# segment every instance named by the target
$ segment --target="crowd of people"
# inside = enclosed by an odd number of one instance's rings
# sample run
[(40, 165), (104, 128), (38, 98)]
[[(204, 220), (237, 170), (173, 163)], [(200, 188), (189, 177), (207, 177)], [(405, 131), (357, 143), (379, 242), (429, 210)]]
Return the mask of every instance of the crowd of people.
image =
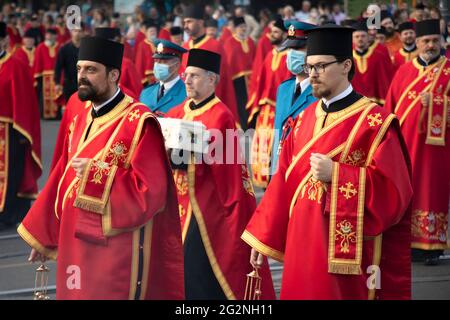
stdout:
[[(33, 248), (29, 261), (57, 259), (57, 298), (62, 299), (243, 299), (247, 296), (246, 275), (257, 269), (261, 284), (260, 299), (276, 298), (267, 257), (284, 263), (280, 299), (411, 299), (411, 260), (435, 266), (448, 245), (450, 134), (450, 23), (445, 21), (437, 9), (419, 1), (412, 9), (405, 2), (395, 8), (387, 4), (367, 8), (357, 17), (348, 17), (339, 4), (314, 6), (306, 0), (297, 8), (288, 5), (273, 11), (263, 9), (256, 13), (246, 6), (223, 7), (218, 1), (206, 6), (177, 4), (159, 8), (145, 3), (129, 15), (120, 15), (105, 5), (95, 7), (89, 2), (80, 3), (81, 20), (69, 26), (67, 8), (54, 6), (35, 12), (6, 3), (0, 16), (0, 229), (17, 225), (20, 236)], [(166, 150), (158, 118), (169, 118), (202, 123), (207, 130), (220, 132), (223, 139), (213, 138), (206, 156), (178, 147)], [(38, 195), (37, 180), (42, 173), (40, 119), (61, 120), (49, 178)], [(227, 133), (252, 129), (250, 157), (243, 162), (239, 137), (228, 140)], [(369, 266), (380, 268), (382, 286), (367, 284)], [(68, 267), (79, 266), (79, 282), (67, 287)], [(258, 206), (254, 186), (265, 192)], [(222, 152), (213, 151), (220, 143)]]

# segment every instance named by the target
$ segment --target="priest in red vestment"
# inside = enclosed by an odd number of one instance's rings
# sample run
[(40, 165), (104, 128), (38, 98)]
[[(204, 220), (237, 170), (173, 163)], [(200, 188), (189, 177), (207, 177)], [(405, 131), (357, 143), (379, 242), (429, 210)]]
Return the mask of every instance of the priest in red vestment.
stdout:
[(423, 261), (430, 266), (439, 263), (439, 257), (448, 246), (448, 214), (449, 210), (450, 152), (449, 108), (450, 94), (450, 61), (441, 54), (439, 19), (416, 22), (416, 28), (417, 38), (416, 42), (419, 54), (416, 58), (400, 67), (393, 80), (387, 96), (386, 106), (389, 111), (395, 112), (399, 119), (403, 135), (411, 157), (413, 185), (414, 194), (412, 208), (412, 238), (413, 258), (418, 261)]
[(387, 10), (382, 10), (380, 13), (381, 19), (380, 17), (381, 26), (385, 28), (385, 33), (386, 38), (384, 44), (388, 50), (392, 62), (395, 54), (402, 46), (402, 42), (398, 33), (396, 32), (393, 18), (392, 17)]
[(8, 16), (7, 34), (8, 32), (10, 44), (9, 45), (11, 51), (14, 51), (21, 46), (22, 40), (22, 38), (19, 30), (17, 27), (17, 16), (13, 13)]
[[(186, 299), (244, 299), (246, 288), (246, 275), (253, 270), (249, 262), (250, 249), (240, 238), (255, 208), (256, 203), (255, 196), (245, 161), (241, 156), (234, 117), (228, 108), (214, 93), (220, 71), (220, 55), (210, 51), (191, 48), (185, 72), (185, 82), (188, 99), (180, 105), (172, 109), (166, 114), (166, 118), (176, 118), (203, 123), (213, 136), (206, 154), (192, 154), (185, 150), (180, 158), (178, 150), (173, 150), (171, 158), (174, 178), (177, 190), (184, 248), (185, 266), (185, 279)], [(267, 260), (265, 260), (261, 272), (261, 299), (276, 299)]]
[[(252, 64), (252, 75), (251, 80), (249, 86), (249, 101), (247, 102), (246, 109), (251, 109), (255, 100), (255, 92), (259, 82), (260, 72), (264, 62), (266, 56), (273, 48), (271, 40), (271, 26), (267, 26), (264, 30), (257, 44), (256, 48), (255, 57)], [(248, 120), (249, 126), (251, 124)], [(254, 126), (254, 120), (253, 122), (253, 128)], [(275, 22), (274, 20), (272, 24)]]
[(247, 129), (248, 112), (247, 114), (246, 106), (249, 96), (248, 87), (251, 80), (252, 70), (252, 65), (255, 55), (255, 46), (254, 42), (247, 34), (247, 27), (243, 17), (238, 17), (233, 19), (234, 33), (226, 40), (224, 45), (227, 50), (228, 65), (230, 68), (230, 72), (234, 87), (237, 101), (238, 111), (241, 126), (243, 129)]
[(36, 197), (38, 190), (37, 181), (42, 172), (41, 153), (41, 141), (39, 115), (39, 110), (33, 86), (33, 79), (28, 66), (6, 51), (9, 46), (9, 39), (5, 22), (0, 22), (0, 148), (0, 230), (14, 226), (23, 219), (30, 206), (31, 199)]
[(175, 190), (160, 128), (154, 115), (149, 112), (147, 107), (124, 94), (117, 85), (122, 61), (123, 44), (96, 37), (86, 37), (81, 40), (78, 64), (79, 99), (85, 102), (85, 107), (72, 121), (71, 129), (67, 133), (62, 154), (40, 195), (18, 229), (19, 234), (33, 248), (29, 260), (57, 259), (56, 299), (184, 299), (182, 246)]
[[(186, 8), (183, 13), (184, 31), (192, 38), (183, 44), (183, 47), (187, 50), (197, 48), (215, 52), (222, 56), (221, 63), (219, 84), (216, 88), (216, 93), (217, 95), (231, 111), (235, 117), (236, 123), (239, 123), (239, 119), (234, 88), (230, 73), (230, 67), (227, 62), (227, 54), (224, 47), (216, 40), (206, 35), (204, 15), (204, 9), (197, 5), (193, 5)], [(187, 55), (183, 55), (181, 73), (186, 68), (187, 62)]]
[(136, 65), (136, 68), (140, 75), (142, 85), (148, 85), (153, 83), (156, 81), (153, 72), (153, 68), (154, 64), (153, 55), (155, 51), (155, 47), (152, 40), (156, 39), (158, 32), (158, 27), (154, 22), (150, 20), (144, 21), (144, 25), (146, 29), (146, 38), (137, 45), (136, 49), (136, 57), (135, 61)]
[(305, 71), (309, 74), (314, 96), (320, 99), (305, 110), (302, 117), (297, 118), (293, 128), (283, 146), (279, 161), (279, 169), (273, 177), (260, 203), (242, 236), (243, 240), (253, 247), (251, 261), (257, 267), (262, 255), (268, 256), (284, 263), (281, 285), (280, 299), (411, 299), (410, 224), (409, 208), (412, 194), (409, 159), (396, 117), (372, 101), (354, 91), (350, 82), (354, 68), (352, 60), (352, 29), (329, 24), (306, 32), (307, 36), (307, 56)]
[(33, 68), (34, 78), (35, 78), (40, 107), (41, 115), (42, 119), (61, 119), (61, 106), (59, 106), (57, 100), (62, 94), (62, 92), (57, 92), (54, 79), (54, 70), (59, 47), (56, 41), (56, 29), (47, 29), (45, 35), (45, 41), (37, 46), (35, 53), (35, 58)]
[(252, 142), (251, 157), (252, 180), (255, 186), (262, 187), (266, 187), (268, 183), (270, 175), (270, 162), (274, 135), (273, 132), (275, 116), (276, 94), (278, 86), (284, 81), (292, 76), (286, 65), (287, 50), (279, 52), (277, 49), (285, 39), (287, 30), (281, 17), (272, 25), (271, 40), (274, 47), (271, 52), (267, 54), (260, 72), (256, 89), (252, 98), (253, 104), (249, 111), (249, 117), (248, 122), (251, 123), (256, 117), (255, 132)]
[(412, 60), (417, 56), (418, 52), (417, 47), (415, 43), (416, 37), (415, 28), (413, 23), (408, 21), (403, 23), (398, 26), (398, 30), (403, 47), (396, 52), (394, 56), (394, 62), (393, 60), (395, 71), (403, 64)]
[(389, 57), (376, 50), (376, 46), (369, 46), (367, 23), (364, 21), (354, 25), (356, 29), (353, 35), (353, 42), (354, 48), (353, 53), (353, 57), (356, 66), (355, 75), (352, 81), (352, 84), (356, 91), (360, 93), (379, 104), (384, 105), (387, 92), (394, 73), (393, 65)]
[(22, 46), (16, 49), (13, 55), (18, 59), (22, 61), (22, 62), (30, 67), (30, 74), (32, 74), (32, 68), (34, 63), (35, 49), (35, 41), (33, 36), (29, 29), (27, 30), (24, 35), (22, 39)]
[(61, 15), (57, 15), (55, 28), (57, 31), (57, 41), (60, 46), (62, 46), (71, 40), (71, 34), (68, 28), (67, 28), (65, 19), (64, 15), (59, 14)]

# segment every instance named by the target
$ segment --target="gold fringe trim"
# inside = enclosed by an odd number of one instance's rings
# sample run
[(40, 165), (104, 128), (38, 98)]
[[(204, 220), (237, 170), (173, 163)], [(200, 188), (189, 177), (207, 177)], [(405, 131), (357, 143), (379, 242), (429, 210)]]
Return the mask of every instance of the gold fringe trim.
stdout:
[(104, 212), (104, 207), (103, 205), (98, 203), (94, 203), (90, 201), (84, 199), (76, 198), (76, 199), (73, 206), (84, 210), (100, 214), (103, 214)]
[(359, 264), (342, 264), (333, 262), (329, 262), (328, 265), (328, 271), (329, 273), (338, 274), (357, 275), (361, 275), (362, 273), (361, 268)]

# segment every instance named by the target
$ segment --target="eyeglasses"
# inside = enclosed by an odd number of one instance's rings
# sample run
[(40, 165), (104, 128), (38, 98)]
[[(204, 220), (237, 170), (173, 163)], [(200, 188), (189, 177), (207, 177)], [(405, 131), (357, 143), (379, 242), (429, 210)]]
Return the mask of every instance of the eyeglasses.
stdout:
[(338, 63), (341, 62), (337, 60), (335, 61), (334, 61), (326, 63), (321, 63), (314, 65), (305, 64), (303, 67), (304, 72), (308, 74), (310, 74), (313, 69), (317, 74), (324, 73), (325, 71), (325, 67), (334, 63)]

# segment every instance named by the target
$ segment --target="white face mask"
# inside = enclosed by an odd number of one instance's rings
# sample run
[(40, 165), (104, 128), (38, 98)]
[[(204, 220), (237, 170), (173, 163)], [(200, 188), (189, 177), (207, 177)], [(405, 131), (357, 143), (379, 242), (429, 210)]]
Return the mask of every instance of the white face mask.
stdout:
[(45, 44), (48, 46), (53, 46), (55, 42), (56, 41), (49, 40), (45, 40)]

